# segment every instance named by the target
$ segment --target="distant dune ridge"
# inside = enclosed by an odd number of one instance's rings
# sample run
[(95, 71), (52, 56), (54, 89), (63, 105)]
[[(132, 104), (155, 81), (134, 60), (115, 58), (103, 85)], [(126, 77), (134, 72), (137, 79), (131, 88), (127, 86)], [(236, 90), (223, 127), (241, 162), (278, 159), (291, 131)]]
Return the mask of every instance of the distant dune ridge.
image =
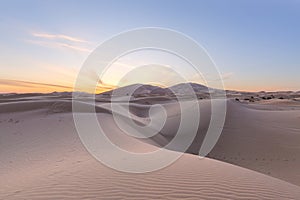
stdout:
[[(247, 92), (227, 91), (227, 116), (222, 134), (213, 150), (209, 153), (208, 158), (200, 159), (197, 155), (202, 144), (210, 119), (211, 112), (209, 95), (207, 87), (199, 84), (190, 84), (197, 94), (201, 115), (197, 135), (192, 144), (181, 158), (171, 165), (159, 171), (143, 174), (134, 174), (118, 172), (105, 166), (96, 160), (89, 154), (81, 143), (75, 128), (72, 113), (72, 93), (30, 94), (0, 94), (0, 178), (0, 199), (164, 199), (300, 199), (300, 176), (298, 172), (300, 165), (300, 92), (265, 92), (253, 93)], [(92, 103), (84, 105), (95, 107), (99, 123), (103, 125), (108, 137), (117, 145), (126, 150), (137, 153), (154, 151), (167, 144), (175, 135), (180, 119), (180, 109), (175, 95), (187, 95), (184, 84), (180, 84), (169, 88), (141, 84), (133, 85), (96, 95), (96, 102), (92, 100), (90, 94), (76, 93), (76, 100)], [(130, 112), (139, 123), (146, 123), (149, 119), (149, 108), (154, 104), (161, 104), (167, 112), (168, 119), (164, 127), (153, 137), (146, 139), (137, 139), (122, 132), (114, 121), (110, 106), (112, 93), (127, 96), (132, 88), (138, 88), (133, 94), (130, 104)], [(181, 151), (181, 146), (173, 146), (170, 150)], [(123, 105), (122, 98), (116, 98), (116, 103)]]
[(174, 96), (175, 94), (184, 95), (190, 95), (190, 87), (197, 93), (207, 93), (209, 92), (208, 87), (205, 86), (200, 84), (192, 83), (182, 83), (166, 88), (162, 88), (158, 86), (147, 85), (141, 84), (135, 84), (123, 87), (117, 88), (117, 89), (102, 93), (102, 94), (107, 95), (111, 95), (114, 93), (118, 95), (126, 95), (130, 92), (127, 91), (133, 91), (136, 87), (136, 90), (132, 94), (136, 96), (141, 95), (169, 95)]
[[(113, 94), (122, 96), (123, 95), (128, 95), (131, 91), (135, 90), (132, 95), (135, 96), (165, 96), (186, 95), (190, 95), (190, 86), (194, 90), (195, 94), (200, 98), (210, 98), (210, 93), (217, 93), (220, 89), (213, 88), (209, 88), (204, 85), (196, 83), (179, 83), (179, 84), (166, 88), (162, 88), (158, 86), (147, 85), (143, 84), (135, 84), (119, 88), (99, 94), (97, 95), (104, 96), (109, 96)], [(262, 100), (277, 99), (293, 99), (299, 101), (300, 95), (300, 91), (290, 91), (268, 92), (263, 91), (259, 92), (248, 92), (242, 91), (226, 90), (227, 97), (230, 98), (236, 97), (241, 101), (250, 101), (250, 102)]]

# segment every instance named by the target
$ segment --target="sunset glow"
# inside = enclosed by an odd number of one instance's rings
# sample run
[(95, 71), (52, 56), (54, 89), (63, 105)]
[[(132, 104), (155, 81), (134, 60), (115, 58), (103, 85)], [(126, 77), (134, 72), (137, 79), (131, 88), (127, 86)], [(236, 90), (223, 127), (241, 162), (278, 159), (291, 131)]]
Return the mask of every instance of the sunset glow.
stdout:
[[(300, 34), (299, 13), (300, 4), (296, 1), (277, 1), (270, 3), (266, 1), (250, 1), (246, 2), (234, 1), (230, 4), (223, 2), (191, 2), (179, 6), (170, 1), (163, 1), (159, 6), (153, 1), (144, 2), (134, 1), (129, 4), (119, 1), (109, 4), (98, 1), (87, 5), (83, 2), (73, 2), (70, 10), (69, 3), (56, 1), (39, 4), (33, 1), (18, 2), (19, 6), (15, 8), (14, 3), (7, 1), (0, 7), (1, 18), (0, 93), (29, 93), (38, 92), (45, 93), (57, 91), (72, 91), (79, 71), (90, 54), (104, 41), (121, 32), (139, 27), (162, 27), (172, 29), (183, 33), (192, 38), (205, 48), (219, 69), (226, 89), (250, 91), (300, 90), (299, 71), (300, 62), (299, 58), (300, 46), (298, 38)], [(92, 77), (92, 79), (102, 79), (105, 84), (97, 86), (96, 93), (110, 90), (119, 86), (119, 81), (122, 76), (135, 67), (147, 64), (160, 63), (173, 66), (177, 65), (183, 68), (181, 63), (167, 56), (155, 56), (151, 53), (138, 54), (125, 57), (113, 64), (104, 77)], [(151, 69), (147, 69), (148, 80), (144, 82), (145, 77), (142, 71), (137, 80), (127, 80), (128, 84), (139, 83), (151, 83), (164, 86), (170, 86), (177, 83), (173, 78), (172, 72), (166, 72), (161, 82), (156, 80), (151, 74)], [(198, 77), (194, 78), (191, 75), (189, 81), (201, 83), (206, 83)], [(84, 17), (79, 17), (76, 13), (84, 13)], [(183, 10), (190, 10), (183, 15)], [(249, 19), (250, 14), (244, 14), (249, 12), (253, 18)], [(145, 8), (150, 13), (144, 13)], [(154, 70), (152, 74), (159, 74)]]

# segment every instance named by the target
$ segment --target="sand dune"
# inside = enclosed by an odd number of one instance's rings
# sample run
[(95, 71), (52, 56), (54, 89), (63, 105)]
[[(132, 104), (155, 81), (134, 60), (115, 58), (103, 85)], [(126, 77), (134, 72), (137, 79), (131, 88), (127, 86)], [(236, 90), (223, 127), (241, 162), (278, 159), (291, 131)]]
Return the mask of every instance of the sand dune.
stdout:
[[(202, 159), (192, 154), (197, 154), (209, 121), (209, 100), (199, 101), (202, 114), (199, 131), (195, 141), (185, 154), (172, 165), (159, 171), (143, 174), (133, 174), (118, 172), (107, 167), (94, 159), (85, 149), (81, 143), (76, 132), (71, 112), (71, 102), (67, 99), (35, 99), (0, 104), (0, 155), (1, 159), (0, 168), (0, 199), (150, 199), (300, 199), (300, 178), (297, 173), (300, 163), (299, 150), (298, 146), (300, 141), (299, 130), (300, 109), (273, 109), (274, 105), (267, 109), (263, 109), (259, 106), (251, 105), (228, 100), (228, 111), (224, 130), (217, 144), (207, 159)], [(165, 126), (157, 135), (151, 138), (142, 140), (131, 137), (121, 131), (114, 122), (109, 107), (107, 103), (97, 103), (98, 120), (105, 124), (111, 140), (124, 149), (134, 152), (150, 152), (168, 143), (176, 131), (176, 125), (179, 119), (180, 111), (177, 103), (164, 101), (164, 105), (169, 117)], [(130, 110), (135, 117), (137, 123), (147, 123), (149, 105), (143, 105), (132, 103)]]

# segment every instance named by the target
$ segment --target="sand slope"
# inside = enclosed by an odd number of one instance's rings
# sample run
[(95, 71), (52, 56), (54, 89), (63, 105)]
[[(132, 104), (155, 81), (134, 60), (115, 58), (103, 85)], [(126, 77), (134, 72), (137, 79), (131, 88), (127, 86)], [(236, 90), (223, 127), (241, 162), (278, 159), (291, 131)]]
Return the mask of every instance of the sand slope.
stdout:
[(300, 165), (300, 150), (299, 146), (300, 142), (300, 110), (298, 109), (293, 110), (288, 107), (286, 109), (274, 107), (275, 105), (262, 107), (254, 105), (248, 106), (236, 104), (235, 102), (228, 102), (228, 108), (227, 119), (221, 136), (217, 144), (209, 156), (210, 157), (244, 167), (275, 177), (282, 179), (295, 184), (300, 185), (300, 175), (296, 172)]
[[(27, 102), (25, 113), (23, 103), (18, 104), (19, 107), (3, 105), (7, 110), (2, 110), (0, 117), (0, 159), (0, 199), (142, 199), (300, 199), (300, 188), (284, 181), (246, 169), (222, 162), (207, 158), (200, 160), (196, 155), (186, 154), (171, 166), (152, 173), (140, 174), (131, 174), (118, 172), (104, 166), (89, 155), (81, 143), (75, 129), (72, 114), (68, 112), (69, 108), (69, 102), (57, 104), (56, 100), (48, 105), (41, 104), (42, 108)], [(266, 173), (266, 169), (272, 172), (270, 175), (284, 179), (290, 182), (298, 183), (297, 170), (299, 166), (298, 141), (298, 122), (296, 117), (300, 116), (298, 110), (276, 111), (254, 109), (239, 103), (229, 101), (228, 116), (223, 133), (217, 145), (210, 156), (228, 162)], [(107, 108), (103, 104), (97, 117), (106, 123), (110, 134), (110, 138), (123, 148), (136, 152), (152, 151), (167, 142), (172, 135), (173, 130), (167, 127), (155, 138), (143, 141), (125, 135), (116, 126), (109, 112), (101, 112)], [(177, 114), (176, 104), (172, 103), (165, 106), (169, 109), (169, 114), (173, 116), (168, 123), (175, 123)], [(190, 152), (195, 151), (199, 142), (195, 141), (194, 145), (190, 148)], [(146, 113), (135, 113), (142, 118), (148, 117)], [(131, 113), (144, 112), (143, 109), (133, 109)], [(281, 159), (277, 161), (269, 160), (277, 155)], [(207, 119), (200, 123), (205, 129)], [(281, 160), (291, 156), (288, 161)], [(18, 110), (20, 108), (22, 112), (13, 112)], [(256, 124), (251, 126), (250, 121)], [(58, 113), (52, 112), (54, 108)], [(205, 101), (203, 107), (207, 107)]]

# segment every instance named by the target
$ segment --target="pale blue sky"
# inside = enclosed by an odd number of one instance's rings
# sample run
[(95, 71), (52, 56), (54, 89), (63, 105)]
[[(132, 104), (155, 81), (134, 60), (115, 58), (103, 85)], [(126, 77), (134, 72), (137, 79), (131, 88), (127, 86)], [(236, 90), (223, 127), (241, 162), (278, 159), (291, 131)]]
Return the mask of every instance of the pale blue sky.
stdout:
[(225, 85), (228, 89), (259, 90), (300, 90), (300, 38), (300, 0), (294, 0), (259, 0), (239, 1), (229, 0), (225, 1), (177, 0), (144, 0), (102, 1), (98, 0), (88, 1), (60, 0), (38, 1), (26, 1), (9, 0), (1, 1), (0, 14), (0, 70), (0, 85), (3, 93), (14, 89), (9, 80), (17, 80), (66, 85), (72, 85), (76, 73), (90, 52), (103, 41), (120, 32), (134, 28), (143, 27), (162, 27), (176, 30), (188, 35), (204, 46), (226, 78)]

